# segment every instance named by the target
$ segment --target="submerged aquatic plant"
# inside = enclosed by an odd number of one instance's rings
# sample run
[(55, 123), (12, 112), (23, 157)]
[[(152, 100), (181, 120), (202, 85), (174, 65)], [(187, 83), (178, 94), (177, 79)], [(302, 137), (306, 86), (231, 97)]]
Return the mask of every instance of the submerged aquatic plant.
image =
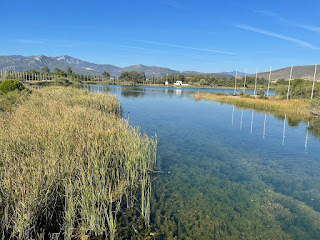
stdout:
[[(58, 87), (51, 87), (34, 92), (25, 103), (15, 109), (12, 114), (0, 119), (0, 233), (3, 238), (22, 239), (38, 238), (39, 234), (44, 237), (51, 237), (63, 236), (65, 240), (77, 237), (86, 238), (96, 236), (108, 236), (112, 240), (115, 235), (117, 216), (123, 196), (130, 194), (132, 203), (127, 206), (133, 206), (138, 198), (134, 197), (142, 183), (150, 184), (150, 177), (147, 170), (154, 168), (156, 156), (156, 139), (141, 134), (139, 129), (131, 127), (126, 120), (119, 119), (118, 114), (119, 104), (115, 97), (109, 94), (94, 94), (84, 90)], [(151, 210), (142, 210), (142, 216), (147, 219)], [(150, 207), (147, 203), (142, 205)]]

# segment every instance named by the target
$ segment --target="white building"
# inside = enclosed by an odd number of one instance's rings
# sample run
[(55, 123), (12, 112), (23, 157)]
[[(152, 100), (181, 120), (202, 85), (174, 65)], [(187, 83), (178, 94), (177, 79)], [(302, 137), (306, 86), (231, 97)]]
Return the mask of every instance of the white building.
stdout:
[(179, 86), (187, 86), (190, 84), (183, 84), (182, 81), (176, 81), (176, 83), (174, 83), (174, 85)]

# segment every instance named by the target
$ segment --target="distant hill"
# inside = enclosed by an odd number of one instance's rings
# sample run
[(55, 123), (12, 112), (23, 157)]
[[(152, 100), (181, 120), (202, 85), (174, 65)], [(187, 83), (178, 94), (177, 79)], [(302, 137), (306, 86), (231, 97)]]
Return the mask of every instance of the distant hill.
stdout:
[[(302, 66), (293, 66), (292, 77), (292, 79), (299, 78), (301, 78), (307, 80), (313, 80), (315, 67), (314, 65), (306, 65)], [(288, 68), (284, 68), (272, 71), (271, 79), (272, 81), (276, 81), (280, 79), (284, 79), (289, 80), (291, 67), (286, 67)], [(269, 72), (261, 72), (263, 73), (258, 73), (258, 77), (268, 79), (269, 77)], [(320, 66), (318, 66), (317, 74), (316, 77), (318, 81), (320, 78)]]
[[(167, 68), (155, 66), (148, 66), (140, 64), (122, 68), (108, 64), (95, 64), (65, 55), (66, 56), (52, 57), (43, 55), (26, 57), (18, 55), (13, 55), (9, 56), (0, 56), (0, 71), (6, 71), (10, 70), (17, 71), (24, 71), (34, 69), (40, 71), (42, 67), (48, 66), (52, 72), (56, 67), (65, 71), (67, 71), (69, 65), (75, 73), (82, 74), (101, 76), (103, 71), (109, 72), (111, 76), (119, 77), (122, 72), (129, 71), (145, 72), (147, 78), (154, 77), (162, 77), (168, 74), (172, 74), (177, 75), (181, 74), (186, 75), (207, 75), (214, 77), (224, 77), (229, 78), (236, 75), (236, 71), (229, 72), (207, 73), (203, 73), (195, 71), (179, 71)], [(301, 78), (309, 80), (313, 80), (314, 66), (306, 65), (308, 66), (294, 66), (293, 71), (293, 78)], [(290, 67), (281, 69), (272, 72), (272, 80), (274, 81), (280, 79), (289, 79)], [(258, 73), (258, 77), (268, 79), (269, 75), (269, 72)], [(237, 76), (244, 76), (244, 72), (238, 72)], [(320, 75), (320, 66), (316, 77), (319, 79)]]
[[(52, 71), (56, 67), (65, 71), (67, 71), (69, 65), (65, 63), (54, 58), (43, 55), (27, 57), (16, 55), (12, 56), (0, 56), (0, 70), (5, 71), (11, 70), (14, 71), (24, 71), (28, 70), (35, 69), (39, 71), (41, 70), (41, 68), (46, 66)], [(100, 72), (92, 71), (73, 65), (72, 68), (73, 71), (78, 73), (89, 74), (101, 74)]]
[(180, 75), (179, 74), (187, 75), (191, 74), (196, 75), (208, 75), (216, 77), (224, 77), (228, 78), (232, 76), (232, 74), (227, 72), (219, 73), (204, 73), (193, 71), (179, 71), (161, 67), (153, 66), (148, 66), (140, 64), (126, 67), (122, 68), (112, 65), (108, 64), (98, 64), (92, 63), (75, 58), (65, 55), (66, 56), (52, 57), (43, 55), (35, 56), (31, 56), (27, 57), (18, 55), (14, 55), (10, 56), (0, 56), (0, 70), (5, 71), (11, 70), (16, 71), (24, 71), (34, 69), (40, 71), (42, 67), (48, 66), (52, 72), (56, 67), (65, 71), (66, 71), (69, 65), (75, 73), (92, 75), (101, 76), (103, 71), (109, 72), (111, 76), (119, 77), (122, 72), (129, 71), (145, 72), (145, 73), (148, 78), (153, 77), (162, 77), (168, 74)]

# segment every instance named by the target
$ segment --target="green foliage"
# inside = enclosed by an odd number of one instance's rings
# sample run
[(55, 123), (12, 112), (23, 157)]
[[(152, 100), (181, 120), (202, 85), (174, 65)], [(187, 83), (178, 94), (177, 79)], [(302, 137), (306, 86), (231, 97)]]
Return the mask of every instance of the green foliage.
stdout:
[(71, 84), (67, 78), (62, 77), (56, 80), (55, 81), (56, 83), (61, 84)]
[(67, 71), (68, 76), (72, 75), (73, 72), (72, 71), (71, 67), (69, 65)]
[(110, 78), (110, 73), (106, 71), (105, 71), (102, 73), (105, 78)]
[(260, 90), (257, 92), (258, 98), (262, 99), (266, 99), (266, 95), (264, 91)]
[[(312, 81), (308, 81), (303, 79), (293, 79), (295, 80), (291, 81), (290, 87), (289, 98), (309, 98), (311, 97), (312, 87)], [(280, 85), (276, 87), (276, 94), (280, 96), (280, 98), (284, 99), (287, 97), (288, 85), (288, 81), (279, 82), (280, 81), (280, 79), (276, 85)], [(314, 96), (317, 97), (320, 91), (320, 87), (319, 83), (315, 84), (314, 92)]]
[(119, 78), (122, 81), (131, 81), (135, 83), (142, 83), (146, 81), (146, 77), (144, 72), (139, 73), (135, 71), (130, 71), (132, 72), (122, 72)]
[(42, 72), (47, 74), (51, 72), (50, 71), (48, 67), (46, 66), (44, 67), (42, 67), (41, 70)]
[(16, 90), (6, 93), (0, 92), (0, 112), (3, 112), (10, 111), (16, 106), (26, 100), (29, 94), (27, 90), (28, 89), (25, 89), (21, 91), (16, 89)]
[(26, 88), (24, 86), (20, 81), (13, 79), (8, 79), (6, 80), (2, 82), (1, 81), (0, 87), (0, 91), (5, 92), (3, 93), (8, 93), (6, 92), (17, 90), (21, 91)]

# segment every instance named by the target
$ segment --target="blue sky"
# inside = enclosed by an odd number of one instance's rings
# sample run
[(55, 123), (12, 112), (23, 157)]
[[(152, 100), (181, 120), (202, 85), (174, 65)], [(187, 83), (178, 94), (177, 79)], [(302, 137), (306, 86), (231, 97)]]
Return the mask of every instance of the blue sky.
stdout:
[(273, 69), (295, 65), (319, 64), (320, 48), (320, 21), (319, 14), (320, 0), (305, 0), (277, 1), (273, 0), (255, 1), (224, 0), (212, 1), (153, 0), (103, 1), (92, 0), (88, 1), (57, 0), (53, 1), (0, 0), (1, 4), (0, 23), (1, 21), (0, 55), (22, 55), (26, 56), (43, 54), (51, 56), (69, 55), (84, 60), (97, 63), (113, 64), (121, 67), (137, 64), (153, 65), (172, 68), (178, 70), (192, 70), (206, 72), (218, 72), (238, 70), (253, 73), (258, 66), (260, 71), (267, 71), (272, 64)]

